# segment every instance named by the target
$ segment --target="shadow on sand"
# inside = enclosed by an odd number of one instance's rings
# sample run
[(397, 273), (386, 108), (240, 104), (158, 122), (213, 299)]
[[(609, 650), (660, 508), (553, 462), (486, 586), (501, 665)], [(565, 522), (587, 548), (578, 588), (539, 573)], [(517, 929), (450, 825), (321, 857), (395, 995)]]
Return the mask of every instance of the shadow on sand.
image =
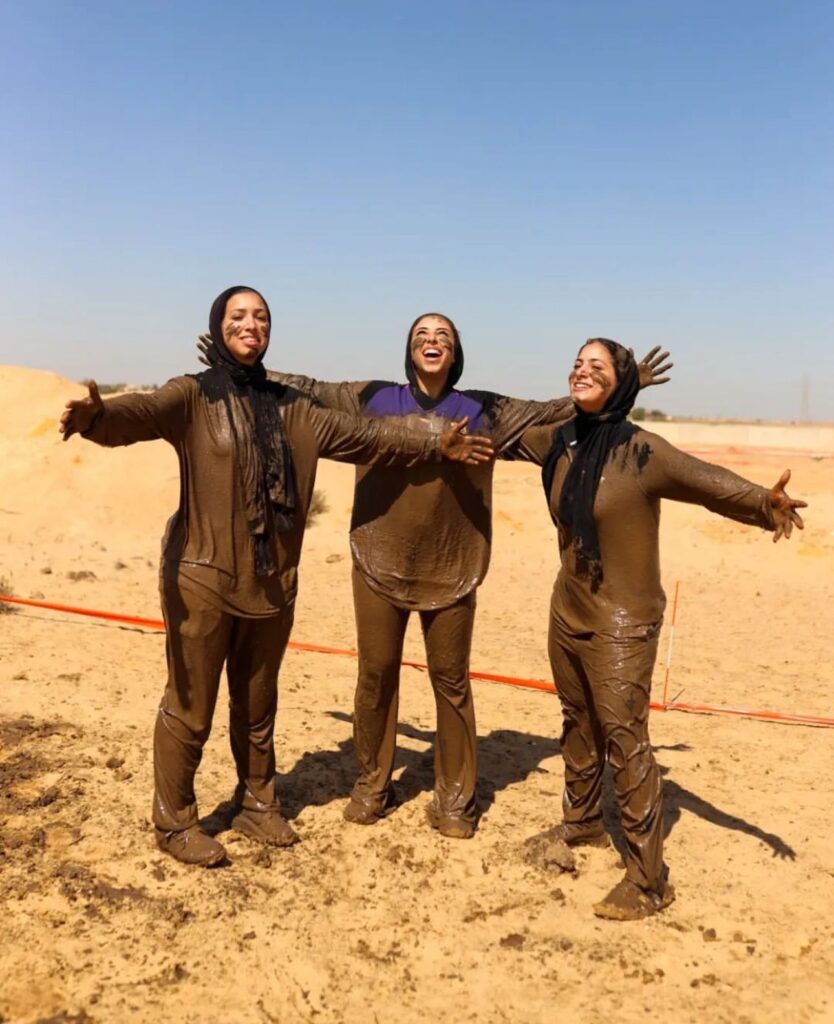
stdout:
[[(334, 800), (347, 799), (355, 782), (357, 771), (352, 736), (339, 741), (337, 748), (304, 753), (287, 773), (280, 777), (279, 788), (284, 815), (289, 819), (298, 816), (305, 807), (325, 805)], [(481, 814), (494, 802), (496, 793), (527, 778), (533, 772), (547, 772), (540, 763), (560, 753), (559, 742), (552, 738), (502, 728), (478, 739), (479, 769), (478, 801)], [(417, 728), (407, 723), (398, 725), (398, 736), (429, 745), (424, 751), (399, 746), (395, 761), (395, 771), (403, 770), (395, 783), (397, 803), (406, 803), (422, 793), (431, 791), (434, 783), (434, 732)], [(348, 725), (352, 722), (352, 716), (338, 711), (328, 711), (328, 716)]]
[[(774, 857), (793, 860), (797, 857), (794, 849), (778, 835), (768, 832), (740, 817), (726, 812), (669, 778), (671, 767), (658, 762), (663, 779), (664, 813), (664, 837), (667, 838), (680, 819), (683, 811), (687, 811), (718, 827), (740, 832), (755, 838), (771, 849)], [(626, 848), (619, 817), (610, 769), (606, 769), (603, 800), (603, 814), (606, 828), (619, 852), (623, 854)], [(661, 751), (679, 752), (691, 750), (691, 745), (684, 743), (652, 747), (656, 754)]]
[[(561, 753), (559, 742), (555, 738), (500, 728), (478, 739), (479, 771), (478, 795), (479, 815), (483, 815), (492, 805), (497, 793), (528, 778), (531, 774), (551, 772), (541, 763)], [(348, 736), (333, 749), (305, 752), (287, 773), (279, 777), (278, 787), (284, 816), (294, 820), (306, 807), (326, 805), (335, 800), (347, 800), (357, 774), (352, 737)], [(718, 827), (744, 833), (770, 847), (775, 858), (795, 859), (796, 854), (792, 847), (778, 835), (768, 832), (738, 816), (726, 812), (669, 778), (670, 766), (659, 764), (664, 780), (664, 834), (667, 838), (686, 810)], [(398, 735), (429, 745), (424, 751), (398, 747), (394, 770), (404, 769), (395, 785), (397, 804), (403, 804), (434, 788), (434, 733), (402, 722), (398, 727)], [(619, 852), (624, 855), (626, 849), (610, 769), (606, 768), (603, 790), (603, 815), (606, 828)], [(201, 821), (202, 827), (212, 835), (228, 829), (233, 812), (232, 804), (223, 802)], [(553, 773), (553, 822), (560, 820), (562, 779), (560, 765)], [(654, 751), (682, 752), (692, 749), (688, 743), (653, 747)], [(349, 726), (352, 716), (339, 711), (327, 711), (328, 716)]]

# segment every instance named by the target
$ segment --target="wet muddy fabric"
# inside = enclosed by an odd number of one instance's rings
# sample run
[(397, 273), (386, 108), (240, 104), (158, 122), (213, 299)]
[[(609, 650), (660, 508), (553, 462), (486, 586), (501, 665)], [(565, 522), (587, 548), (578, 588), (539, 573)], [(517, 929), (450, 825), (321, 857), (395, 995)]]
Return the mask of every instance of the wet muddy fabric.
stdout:
[(374, 421), (362, 421), (325, 409), (291, 388), (284, 388), (276, 399), (292, 453), (297, 503), (291, 530), (268, 532), (276, 571), (266, 576), (257, 575), (235, 442), (227, 405), (206, 399), (195, 377), (179, 377), (152, 394), (132, 394), (104, 401), (104, 410), (85, 436), (101, 445), (116, 446), (163, 438), (176, 449), (180, 465), (180, 502), (163, 539), (160, 585), (167, 632), (168, 681), (156, 724), (154, 822), (163, 831), (180, 831), (196, 823), (193, 781), (210, 728), (224, 660), (229, 678), (232, 742), (244, 806), (258, 810), (275, 804), (273, 735), (276, 709), (278, 671), (291, 628), (301, 546), (319, 456), (352, 462), (361, 460), (410, 465), (440, 458), (437, 437)]
[[(231, 354), (223, 338), (222, 325), (228, 301), (233, 295), (248, 292), (259, 296), (271, 323), (271, 314), (265, 299), (256, 290), (243, 286), (234, 286), (221, 293), (212, 304), (209, 319), (209, 329), (215, 339), (215, 361), (211, 368), (197, 377), (203, 395), (210, 401), (223, 403), (227, 410), (227, 418), (234, 435), (234, 446), (240, 466), (241, 489), (254, 549), (256, 575), (267, 575), (275, 569), (269, 537), (270, 528), (280, 531), (291, 529), (295, 512), (295, 488), (290, 450), (276, 400), (280, 387), (268, 380), (262, 362), (265, 352), (259, 355), (254, 365), (244, 365)], [(271, 515), (267, 515), (267, 502), (271, 505)]]
[(275, 788), (274, 731), (277, 707), (277, 679), (293, 622), (293, 605), (270, 617), (239, 617), (222, 610), (189, 587), (188, 580), (162, 579), (160, 589), (166, 632), (167, 683), (157, 715), (154, 734), (154, 793), (152, 810), (154, 826), (164, 831), (181, 831), (198, 823), (198, 813), (193, 783), (211, 728), (224, 662), (228, 676), (230, 741), (238, 777), (237, 798), (245, 809), (260, 810), (280, 807)]
[(410, 432), (402, 425), (352, 417), (325, 408), (291, 387), (283, 387), (276, 399), (291, 451), (296, 493), (296, 511), (291, 529), (284, 532), (269, 531), (276, 571), (267, 576), (256, 576), (254, 555), (229, 409), (222, 403), (210, 402), (201, 392), (198, 375), (175, 378), (151, 394), (131, 394), (104, 401), (104, 410), (84, 437), (109, 447), (162, 438), (175, 447), (180, 465), (180, 502), (163, 539), (162, 570), (164, 576), (178, 578), (184, 574), (207, 596), (213, 595), (219, 606), (239, 615), (270, 615), (294, 602), (297, 588), (297, 571), (318, 458), (409, 466), (440, 461), (438, 435)]
[[(645, 889), (662, 893), (665, 881), (662, 853), (662, 785), (647, 733), (651, 679), (665, 602), (660, 580), (658, 541), (661, 498), (696, 503), (728, 518), (770, 530), (774, 529), (767, 490), (729, 471), (684, 454), (657, 435), (638, 429), (627, 444), (614, 450), (603, 470), (593, 507), (605, 572), (599, 591), (592, 592), (590, 578), (578, 571), (570, 533), (558, 517), (561, 492), (572, 454), (568, 447), (554, 467), (548, 507), (557, 526), (561, 564), (552, 595), (548, 652), (563, 711), (563, 755), (565, 766), (564, 818), (571, 824), (592, 824), (600, 818), (600, 788), (605, 758), (612, 765), (628, 850), (627, 877)], [(507, 455), (542, 465), (551, 449), (554, 431), (550, 428), (532, 428)]]
[[(437, 705), (435, 806), (438, 817), (474, 822), (477, 767), (477, 742), (473, 700), (468, 672), (476, 589), (488, 570), (491, 540), (491, 511), (494, 462), (477, 466), (461, 465), (451, 474), (444, 465), (401, 468), (358, 467), (350, 539), (354, 568), (354, 596), (359, 652), (359, 670), (354, 713), (354, 738), (361, 773), (351, 799), (379, 814), (388, 798), (396, 744), (398, 693), (403, 639), (410, 611), (419, 611), (425, 639), (428, 669)], [(435, 436), (453, 421), (469, 416), (468, 431), (491, 436), (497, 452), (520, 438), (525, 429), (540, 423), (559, 424), (574, 412), (570, 399), (531, 403), (488, 392), (451, 390), (434, 400), (412, 387), (383, 381), (327, 383), (304, 377), (275, 374), (275, 378), (310, 394), (327, 407), (389, 423), (395, 421)]]
[[(396, 746), (400, 667), (405, 632), (410, 613), (378, 596), (354, 567), (353, 582), (359, 656), (359, 669), (354, 712), (354, 742), (361, 773), (351, 794), (352, 800), (380, 816), (388, 803)], [(437, 733), (435, 747), (435, 803), (439, 817), (475, 822), (477, 763), (476, 723), (469, 671), (469, 655), (475, 611), (474, 592), (450, 607), (419, 612), (437, 711)]]
[(556, 681), (563, 714), (562, 752), (565, 776), (563, 819), (567, 824), (602, 825), (602, 782), (606, 759), (611, 765), (628, 853), (626, 860), (628, 877), (644, 889), (662, 893), (666, 877), (663, 854), (662, 779), (649, 741), (648, 722), (652, 673), (656, 657), (659, 627), (637, 627), (631, 636), (612, 637), (597, 633), (575, 634), (565, 631), (559, 615), (558, 601), (554, 593), (551, 611), (548, 646), (553, 677)]
[[(605, 575), (598, 592), (592, 593), (588, 579), (579, 573), (569, 530), (559, 521), (559, 500), (571, 453), (565, 452), (554, 467), (549, 507), (558, 528), (560, 568), (556, 584), (559, 614), (567, 630), (579, 633), (591, 631), (627, 635), (634, 626), (658, 624), (665, 610), (665, 596), (661, 584), (658, 540), (661, 498), (703, 505), (706, 509), (731, 519), (768, 530), (774, 530), (767, 490), (728, 470), (696, 459), (682, 452), (657, 435), (641, 429), (606, 462), (597, 492), (594, 511)], [(525, 459), (541, 465), (550, 449), (554, 431), (547, 428), (532, 428), (504, 457)]]
[[(370, 587), (391, 603), (405, 609), (426, 610), (450, 606), (477, 589), (488, 571), (491, 540), (493, 462), (476, 466), (427, 465), (404, 468), (364, 466), (357, 469), (350, 539), (353, 562)], [(469, 416), (469, 432), (490, 435), (499, 458), (507, 447), (517, 442), (524, 431), (538, 424), (560, 424), (573, 415), (573, 404), (568, 397), (547, 402), (524, 401), (485, 391), (451, 391), (436, 401), (415, 393), (413, 387), (383, 381), (330, 383), (304, 377), (269, 372), (270, 377), (309, 393), (326, 407), (357, 415), (392, 421), (435, 435), (447, 428), (450, 421)]]
[(577, 407), (575, 418), (560, 428), (544, 461), (542, 476), (545, 492), (549, 499), (555, 467), (566, 448), (572, 448), (572, 458), (562, 484), (558, 520), (569, 529), (574, 547), (576, 570), (590, 578), (592, 592), (597, 592), (604, 573), (594, 513), (596, 493), (605, 464), (614, 456), (614, 450), (627, 443), (637, 428), (627, 420), (640, 387), (639, 372), (632, 352), (615, 342), (597, 338), (596, 343), (603, 346), (611, 356), (616, 374), (616, 384), (601, 411), (591, 413)]

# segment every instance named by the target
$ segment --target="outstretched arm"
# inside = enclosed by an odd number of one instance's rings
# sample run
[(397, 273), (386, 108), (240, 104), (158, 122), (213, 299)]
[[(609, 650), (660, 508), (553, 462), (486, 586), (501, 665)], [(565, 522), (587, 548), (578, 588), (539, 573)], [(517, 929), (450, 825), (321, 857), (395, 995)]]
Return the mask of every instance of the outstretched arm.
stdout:
[(88, 394), (84, 399), (68, 401), (59, 423), (59, 430), (66, 442), (75, 432), (105, 447), (113, 447), (162, 438), (174, 443), (186, 421), (187, 394), (185, 388), (185, 378), (171, 380), (161, 388), (149, 393), (133, 393), (102, 401), (95, 380), (88, 381)]
[(320, 408), (310, 403), (309, 413), (321, 456), (339, 461), (362, 464), (413, 466), (425, 462), (438, 462), (441, 458), (450, 461), (474, 464), (488, 461), (495, 455), (489, 438), (466, 434), (467, 419), (454, 423), (442, 434), (408, 428), (405, 424), (387, 419), (355, 418), (335, 411)]
[(787, 470), (770, 490), (755, 484), (725, 468), (702, 461), (679, 450), (657, 435), (645, 433), (649, 450), (637, 477), (639, 483), (646, 494), (701, 505), (711, 511), (744, 524), (757, 525), (774, 533), (774, 540), (790, 535), (795, 524), (800, 530), (804, 526), (796, 509), (806, 507), (806, 503), (790, 498), (783, 489), (791, 476)]
[(499, 457), (506, 460), (517, 461), (527, 461), (539, 466), (543, 465), (552, 446), (556, 433), (561, 428), (561, 423), (527, 428), (513, 444), (502, 451)]

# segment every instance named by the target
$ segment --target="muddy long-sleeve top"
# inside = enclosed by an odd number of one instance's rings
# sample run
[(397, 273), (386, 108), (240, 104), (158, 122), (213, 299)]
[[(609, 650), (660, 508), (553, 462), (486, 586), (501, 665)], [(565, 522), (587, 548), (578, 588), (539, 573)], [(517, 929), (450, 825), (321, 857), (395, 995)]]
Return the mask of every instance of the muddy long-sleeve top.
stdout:
[[(595, 500), (594, 513), (600, 545), (603, 580), (598, 590), (592, 594), (590, 580), (577, 572), (576, 552), (568, 528), (558, 520), (559, 501), (572, 454), (568, 449), (557, 461), (548, 501), (551, 515), (557, 527), (561, 565), (554, 588), (553, 613), (570, 633), (596, 632), (613, 636), (627, 636), (661, 622), (666, 602), (660, 579), (659, 543), (660, 501), (664, 498), (701, 505), (710, 511), (742, 523), (773, 531), (774, 525), (767, 490), (726, 469), (689, 456), (659, 436), (641, 429), (634, 433), (629, 443), (614, 450), (605, 466)], [(505, 456), (544, 464), (556, 432), (549, 428), (534, 428), (525, 433)]]
[(296, 489), (296, 512), (292, 528), (284, 532), (270, 531), (276, 571), (265, 577), (255, 575), (253, 542), (248, 529), (238, 457), (226, 403), (207, 400), (196, 377), (182, 375), (150, 394), (130, 394), (104, 401), (104, 409), (84, 436), (100, 445), (112, 447), (163, 438), (176, 449), (180, 468), (180, 505), (169, 522), (163, 542), (161, 571), (169, 578), (173, 576), (219, 606), (245, 616), (271, 615), (289, 606), (296, 596), (298, 567), (307, 515), (315, 481), (317, 460), (321, 457), (354, 463), (415, 467), (420, 463), (441, 461), (437, 434), (411, 431), (403, 425), (365, 420), (325, 408), (290, 385), (278, 390), (277, 399), (290, 450)]
[[(493, 461), (485, 464), (450, 467), (445, 464), (390, 467), (379, 464), (357, 467), (350, 540), (353, 562), (369, 586), (393, 605), (417, 611), (451, 606), (479, 586), (488, 571), (491, 543)], [(381, 381), (329, 383), (302, 376), (269, 372), (270, 377), (314, 396), (323, 406), (355, 415), (396, 421), (434, 436), (447, 428), (450, 422), (469, 417), (468, 432), (490, 437), (499, 457), (529, 428), (540, 424), (560, 425), (573, 415), (573, 404), (568, 397), (545, 402), (518, 400), (489, 391), (453, 390), (435, 401), (410, 386)]]

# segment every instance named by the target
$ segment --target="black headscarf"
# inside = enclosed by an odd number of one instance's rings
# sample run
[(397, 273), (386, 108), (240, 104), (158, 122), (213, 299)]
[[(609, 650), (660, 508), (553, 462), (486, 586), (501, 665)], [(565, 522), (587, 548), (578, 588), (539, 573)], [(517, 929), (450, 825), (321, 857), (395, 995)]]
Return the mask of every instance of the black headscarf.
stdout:
[(427, 398), (419, 387), (412, 359), (411, 350), (412, 333), (419, 321), (429, 316), (439, 318), (447, 322), (451, 329), (455, 347), (455, 354), (443, 394), (436, 399), (430, 399), (428, 406), (435, 405), (451, 391), (462, 375), (464, 364), (464, 358), (459, 333), (453, 321), (444, 314), (431, 312), (422, 314), (416, 318), (409, 329), (407, 337), (405, 359), (405, 373), (413, 393), (419, 402), (421, 397)]
[(593, 414), (584, 412), (577, 407), (576, 417), (558, 430), (543, 466), (542, 475), (548, 506), (557, 460), (570, 447), (574, 452), (573, 460), (565, 477), (560, 496), (557, 523), (568, 529), (575, 549), (578, 575), (590, 577), (592, 592), (598, 590), (603, 578), (599, 540), (593, 512), (595, 499), (604, 466), (615, 449), (628, 442), (637, 428), (626, 420), (640, 388), (638, 367), (631, 351), (608, 339), (597, 338), (587, 341), (601, 343), (611, 354), (617, 378), (617, 384), (601, 412)]
[[(256, 575), (270, 575), (276, 568), (269, 539), (270, 524), (280, 533), (292, 529), (296, 508), (296, 496), (292, 460), (277, 400), (284, 388), (269, 381), (262, 363), (264, 352), (252, 367), (242, 363), (234, 357), (225, 344), (222, 325), (229, 299), (240, 292), (252, 292), (262, 299), (271, 323), (271, 315), (265, 299), (254, 289), (244, 286), (234, 286), (221, 293), (212, 304), (209, 319), (209, 330), (217, 356), (210, 369), (198, 375), (202, 392), (210, 402), (222, 401), (226, 407), (239, 462), (248, 527), (254, 543)], [(267, 500), (272, 508), (270, 517)]]

